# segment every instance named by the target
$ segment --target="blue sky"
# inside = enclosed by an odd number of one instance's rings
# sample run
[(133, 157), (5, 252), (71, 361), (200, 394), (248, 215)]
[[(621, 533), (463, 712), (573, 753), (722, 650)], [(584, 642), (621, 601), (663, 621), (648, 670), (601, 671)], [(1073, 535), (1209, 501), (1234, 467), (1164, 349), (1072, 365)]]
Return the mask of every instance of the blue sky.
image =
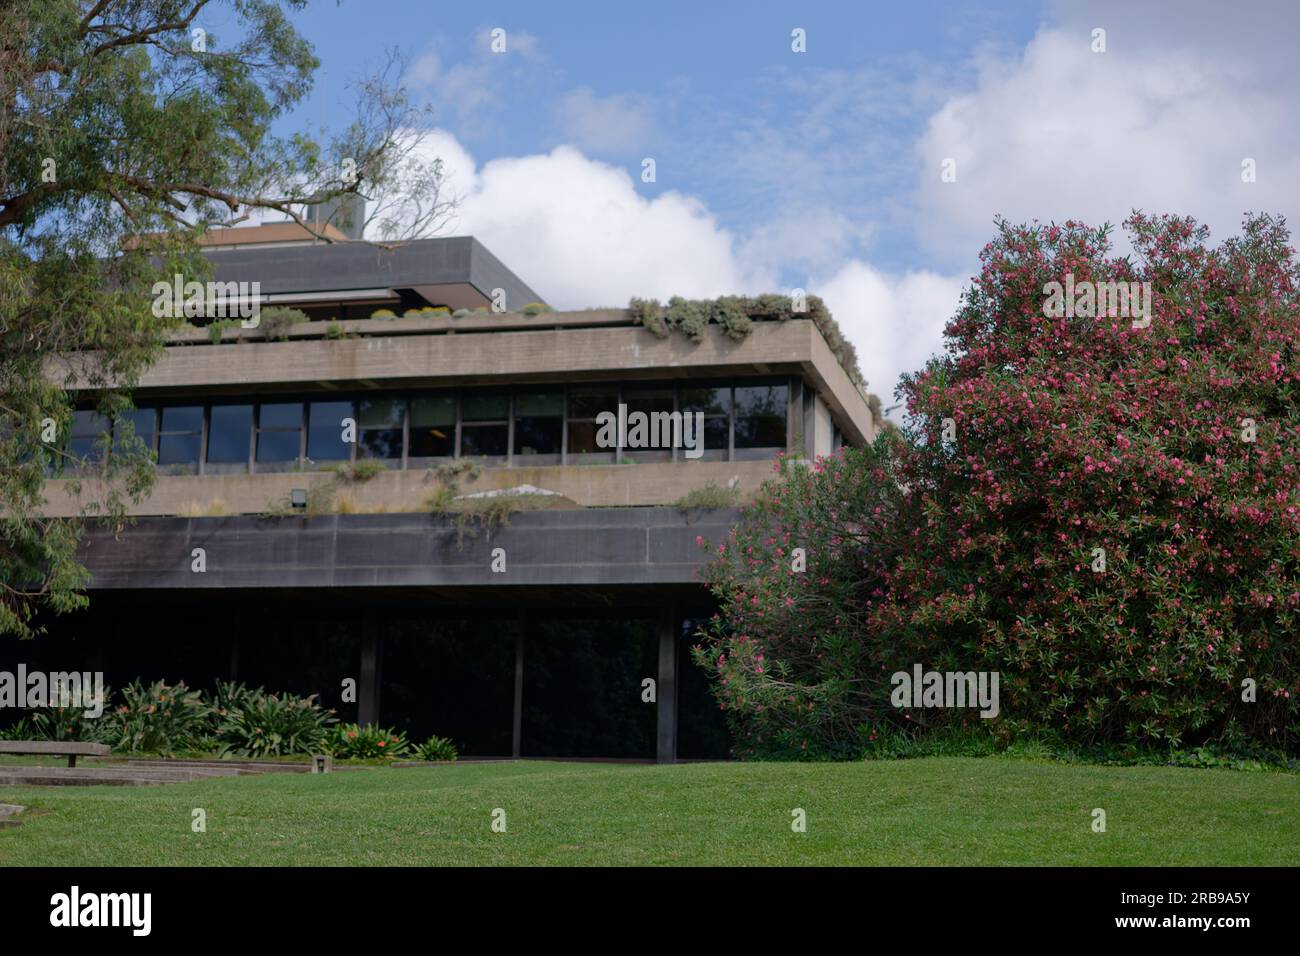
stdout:
[[(1298, 92), (1289, 44), (1298, 24), (1290, 4), (1151, 3), (1008, 3), (727, 2), (436, 4), (411, 0), (318, 2), (294, 18), (323, 61), (316, 89), (293, 120), (314, 127), (347, 119), (349, 82), (375, 69), (393, 46), (405, 55), (407, 92), (436, 110), (431, 148), (446, 160), (463, 207), (449, 233), (475, 233), (551, 303), (563, 308), (623, 304), (631, 295), (708, 295), (800, 288), (823, 295), (858, 347), (871, 389), (889, 397), (899, 372), (917, 367), (942, 344), (942, 329), (992, 232), (993, 217), (1119, 221), (1133, 208), (1198, 215), (1222, 238), (1248, 209), (1291, 213), (1300, 180), (1300, 152), (1292, 105)], [(1246, 156), (1257, 162), (1258, 180), (1243, 185), (1238, 169)], [(506, 53), (491, 53), (489, 30), (506, 30)], [(807, 53), (791, 51), (792, 29), (806, 29)], [(954, 159), (957, 182), (941, 182), (940, 166)], [(656, 182), (641, 182), (642, 161), (655, 161)], [(1106, 50), (1095, 50), (1097, 28), (1105, 29)]]

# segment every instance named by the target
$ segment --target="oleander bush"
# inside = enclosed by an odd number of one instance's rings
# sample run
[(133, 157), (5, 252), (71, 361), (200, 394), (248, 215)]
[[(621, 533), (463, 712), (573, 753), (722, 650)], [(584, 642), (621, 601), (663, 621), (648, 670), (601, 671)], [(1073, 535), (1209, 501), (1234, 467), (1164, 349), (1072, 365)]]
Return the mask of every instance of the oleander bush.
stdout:
[[(771, 481), (729, 539), (720, 543), (706, 574), (722, 609), (702, 631), (695, 657), (709, 669), (742, 755), (858, 756), (882, 740), (963, 731), (1004, 741), (1050, 735), (1074, 747), (1140, 746), (1187, 754), (1279, 748), (1294, 753), (1300, 728), (1300, 314), (1297, 264), (1283, 220), (1250, 216), (1239, 236), (1210, 247), (1207, 230), (1186, 218), (1133, 215), (1127, 223), (1134, 255), (1112, 255), (1110, 231), (1079, 225), (999, 225), (997, 237), (982, 252), (983, 267), (946, 330), (947, 352), (901, 382), (907, 427)], [(927, 670), (1000, 673), (1000, 715), (982, 720), (975, 709), (894, 708), (890, 677), (919, 663)], [(1067, 317), (1043, 308), (1050, 282), (1149, 282), (1154, 296), (1149, 325), (1124, 316)]]

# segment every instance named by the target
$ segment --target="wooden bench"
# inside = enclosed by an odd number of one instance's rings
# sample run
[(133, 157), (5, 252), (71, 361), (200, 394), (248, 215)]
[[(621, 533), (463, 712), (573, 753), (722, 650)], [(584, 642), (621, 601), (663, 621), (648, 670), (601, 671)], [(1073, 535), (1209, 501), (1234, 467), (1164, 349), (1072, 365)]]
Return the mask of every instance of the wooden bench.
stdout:
[(0, 754), (68, 756), (68, 768), (75, 768), (77, 756), (108, 756), (112, 750), (108, 744), (65, 741), (0, 741)]

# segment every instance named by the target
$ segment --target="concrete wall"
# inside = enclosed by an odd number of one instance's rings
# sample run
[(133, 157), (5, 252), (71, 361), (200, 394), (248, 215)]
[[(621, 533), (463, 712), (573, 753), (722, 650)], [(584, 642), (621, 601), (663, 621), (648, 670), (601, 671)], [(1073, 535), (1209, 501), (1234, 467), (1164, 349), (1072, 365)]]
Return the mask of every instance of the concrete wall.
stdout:
[[(708, 556), (696, 539), (719, 542), (739, 518), (734, 509), (684, 513), (671, 507), (534, 512), (514, 515), (508, 525), (461, 540), (450, 521), (428, 515), (339, 515), (316, 518), (144, 518), (124, 533), (93, 529), (82, 542), (81, 558), (92, 575), (91, 589), (143, 589), (409, 587), (466, 588), (690, 585), (696, 583), (698, 570)], [(203, 571), (195, 570), (195, 548), (202, 549)]]
[[(253, 390), (348, 387), (352, 385), (435, 386), (624, 379), (724, 377), (737, 374), (754, 375), (797, 374), (822, 397), (851, 443), (864, 444), (874, 439), (875, 427), (864, 395), (849, 379), (811, 320), (755, 323), (750, 336), (737, 343), (712, 326), (698, 345), (678, 333), (661, 339), (639, 326), (566, 328), (459, 333), (413, 331), (421, 320), (411, 320), (410, 334), (375, 334), (388, 323), (372, 321), (349, 325), (366, 326), (369, 334), (353, 339), (297, 339), (285, 342), (259, 342), (243, 337), (234, 345), (193, 344), (166, 348), (164, 357), (141, 377), (139, 394), (245, 394)], [(68, 387), (86, 387), (88, 380), (74, 371)], [(50, 374), (65, 377), (53, 366)]]
[[(335, 490), (335, 510), (361, 512), (428, 512), (425, 500), (441, 485), (427, 469), (391, 470), (364, 482), (343, 482), (330, 472), (309, 472), (244, 475), (158, 476), (151, 497), (130, 509), (130, 514), (204, 516), (266, 513), (292, 489), (324, 484)], [(724, 487), (735, 478), (741, 496), (749, 497), (772, 473), (772, 463), (765, 461), (694, 461), (619, 465), (528, 467), (484, 469), (477, 480), (460, 480), (461, 494), (528, 485), (559, 493), (556, 506), (589, 506), (593, 507), (667, 505), (710, 482)], [(68, 479), (46, 482), (47, 515), (71, 517), (79, 512), (78, 498), (73, 497)], [(100, 501), (100, 489), (91, 481), (83, 483), (81, 501)]]

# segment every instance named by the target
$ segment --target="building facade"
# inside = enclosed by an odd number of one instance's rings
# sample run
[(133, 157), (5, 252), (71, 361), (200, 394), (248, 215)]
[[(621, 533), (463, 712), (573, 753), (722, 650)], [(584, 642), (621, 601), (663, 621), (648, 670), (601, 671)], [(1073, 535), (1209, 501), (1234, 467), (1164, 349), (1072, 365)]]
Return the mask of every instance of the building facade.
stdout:
[[(258, 283), (263, 323), (248, 329), (235, 322), (178, 332), (140, 383), (130, 423), (102, 421), (89, 407), (77, 413), (69, 445), (73, 454), (93, 459), (105, 432), (132, 431), (157, 458), (157, 484), (126, 527), (90, 529), (82, 553), (92, 576), (89, 611), (52, 620), (46, 654), (90, 654), (115, 682), (150, 676), (202, 685), (220, 677), (321, 696), (341, 717), (452, 736), (467, 756), (705, 757), (726, 755), (725, 733), (702, 676), (689, 659), (689, 633), (711, 605), (697, 574), (705, 556), (699, 540), (720, 540), (737, 518), (735, 507), (772, 475), (776, 457), (808, 459), (872, 440), (877, 426), (866, 400), (810, 319), (759, 322), (738, 342), (711, 325), (698, 343), (681, 334), (657, 337), (620, 308), (559, 313), (473, 238), (430, 239), (393, 247), (313, 241), (291, 226), (228, 230), (207, 248), (217, 281)], [(610, 415), (633, 421), (699, 423), (699, 441), (648, 444), (632, 429), (608, 429)], [(69, 473), (46, 484), (50, 513), (73, 515), (96, 490)], [(355, 704), (341, 691), (351, 678), (358, 689)], [(277, 307), (299, 310), (289, 324)]]

